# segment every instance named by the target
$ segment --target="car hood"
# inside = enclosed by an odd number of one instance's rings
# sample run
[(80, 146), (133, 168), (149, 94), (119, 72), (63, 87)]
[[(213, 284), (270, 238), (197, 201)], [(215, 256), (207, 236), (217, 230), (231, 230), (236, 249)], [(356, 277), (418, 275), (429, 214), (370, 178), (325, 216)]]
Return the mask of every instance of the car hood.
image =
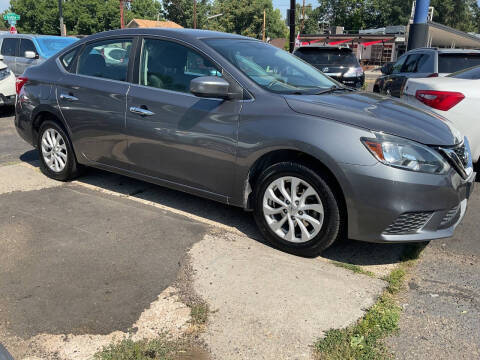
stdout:
[(382, 132), (416, 141), (427, 145), (450, 146), (457, 144), (461, 141), (450, 123), (445, 118), (432, 112), (423, 111), (387, 96), (364, 92), (353, 92), (341, 94), (336, 93), (317, 95), (286, 95), (285, 99), (292, 110), (298, 113), (320, 117), (356, 126), (374, 131)]

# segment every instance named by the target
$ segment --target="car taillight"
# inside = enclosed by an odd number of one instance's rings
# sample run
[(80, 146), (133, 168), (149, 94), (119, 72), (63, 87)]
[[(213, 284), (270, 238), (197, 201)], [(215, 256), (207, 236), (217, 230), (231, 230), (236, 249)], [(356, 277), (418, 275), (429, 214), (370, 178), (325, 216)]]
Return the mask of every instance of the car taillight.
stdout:
[(433, 73), (427, 76), (428, 78), (435, 77), (439, 77), (439, 74), (437, 73)]
[(24, 77), (18, 77), (16, 80), (16, 94), (18, 95), (26, 82), (28, 81), (28, 78)]
[(416, 99), (429, 106), (438, 110), (447, 111), (456, 105), (466, 97), (463, 94), (458, 92), (441, 91), (427, 90), (417, 90), (415, 95)]

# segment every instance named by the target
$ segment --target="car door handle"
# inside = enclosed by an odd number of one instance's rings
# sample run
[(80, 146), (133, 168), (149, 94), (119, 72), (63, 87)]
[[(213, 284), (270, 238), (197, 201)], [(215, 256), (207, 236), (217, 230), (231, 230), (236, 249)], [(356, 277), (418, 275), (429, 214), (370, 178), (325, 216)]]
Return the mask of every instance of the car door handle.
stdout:
[(72, 95), (62, 94), (60, 95), (60, 99), (68, 101), (78, 101), (78, 98)]
[(129, 111), (135, 114), (143, 116), (151, 116), (155, 113), (147, 109), (141, 107), (137, 107), (133, 106), (129, 108)]

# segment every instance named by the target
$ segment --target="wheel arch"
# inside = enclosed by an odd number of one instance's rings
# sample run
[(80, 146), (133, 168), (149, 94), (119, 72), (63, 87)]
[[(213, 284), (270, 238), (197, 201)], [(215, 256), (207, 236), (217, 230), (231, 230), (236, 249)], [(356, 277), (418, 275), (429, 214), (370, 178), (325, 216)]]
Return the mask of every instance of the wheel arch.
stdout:
[(38, 106), (32, 114), (32, 131), (33, 141), (35, 145), (38, 140), (38, 136), (39, 130), (43, 122), (47, 120), (51, 120), (55, 122), (62, 127), (65, 132), (67, 133), (71, 140), (72, 138), (70, 130), (64, 121), (63, 117), (60, 112), (56, 109), (49, 106)]
[[(251, 210), (253, 206), (253, 196), (255, 187), (260, 176), (265, 169), (277, 163), (288, 161), (304, 164), (313, 170), (318, 171), (325, 177), (335, 194), (339, 196), (341, 212), (344, 212), (345, 220), (348, 215), (347, 210), (347, 206), (344, 191), (337, 177), (331, 169), (323, 162), (316, 157), (300, 150), (287, 149), (271, 150), (264, 154), (257, 159), (250, 168), (247, 178), (245, 182), (244, 196), (245, 202), (243, 207), (247, 210)], [(347, 220), (344, 224), (348, 224)]]

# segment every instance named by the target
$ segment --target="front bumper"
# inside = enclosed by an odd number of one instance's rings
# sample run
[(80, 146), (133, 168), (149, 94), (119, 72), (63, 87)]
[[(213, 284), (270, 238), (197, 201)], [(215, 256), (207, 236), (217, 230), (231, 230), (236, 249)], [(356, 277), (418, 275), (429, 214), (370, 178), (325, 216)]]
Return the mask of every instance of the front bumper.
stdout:
[(464, 217), (470, 195), (473, 191), (476, 174), (472, 171), (467, 179), (463, 179), (453, 168), (445, 175), (436, 175), (407, 171), (387, 166), (380, 163), (372, 166), (342, 165), (343, 170), (348, 182), (345, 193), (348, 214), (349, 238), (372, 242), (417, 242), (449, 237), (453, 235), (455, 229)]

